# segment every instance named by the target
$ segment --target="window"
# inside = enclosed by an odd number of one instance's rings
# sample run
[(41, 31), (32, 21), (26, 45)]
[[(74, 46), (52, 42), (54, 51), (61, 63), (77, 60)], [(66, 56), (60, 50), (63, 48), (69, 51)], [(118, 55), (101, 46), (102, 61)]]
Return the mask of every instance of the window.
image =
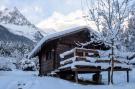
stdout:
[(49, 51), (47, 52), (46, 53), (46, 60), (48, 60), (52, 59), (52, 53), (53, 52)]

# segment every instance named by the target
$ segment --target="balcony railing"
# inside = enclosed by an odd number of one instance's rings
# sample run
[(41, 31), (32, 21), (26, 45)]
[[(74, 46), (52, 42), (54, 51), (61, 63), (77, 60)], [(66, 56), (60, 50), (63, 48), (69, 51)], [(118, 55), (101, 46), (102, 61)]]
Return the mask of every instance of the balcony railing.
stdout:
[(75, 61), (84, 61), (89, 62), (94, 60), (93, 57), (99, 57), (99, 55), (98, 51), (90, 49), (80, 48), (75, 48), (69, 51), (63, 52), (65, 53), (60, 54), (60, 56), (62, 59), (61, 63), (60, 61), (61, 66), (72, 63)]

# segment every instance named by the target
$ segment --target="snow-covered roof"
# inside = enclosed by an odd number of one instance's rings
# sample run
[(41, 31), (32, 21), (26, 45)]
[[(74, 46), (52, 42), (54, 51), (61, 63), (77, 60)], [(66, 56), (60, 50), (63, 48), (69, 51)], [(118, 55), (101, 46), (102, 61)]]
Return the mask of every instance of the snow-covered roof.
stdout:
[(47, 35), (42, 39), (41, 40), (32, 51), (29, 55), (28, 58), (32, 58), (32, 57), (36, 56), (36, 55), (41, 49), (48, 41), (56, 39), (64, 36), (67, 35), (79, 32), (83, 30), (89, 30), (94, 33), (94, 29), (93, 31), (90, 27), (86, 26), (81, 26), (77, 27), (66, 30), (59, 32), (54, 33)]

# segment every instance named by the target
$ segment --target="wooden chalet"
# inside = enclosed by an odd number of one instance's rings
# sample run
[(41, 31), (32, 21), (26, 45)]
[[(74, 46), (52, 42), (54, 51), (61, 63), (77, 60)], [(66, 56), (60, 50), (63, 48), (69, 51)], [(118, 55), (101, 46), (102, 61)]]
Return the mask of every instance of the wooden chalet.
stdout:
[[(96, 58), (100, 57), (100, 56), (97, 50), (107, 50), (111, 47), (105, 45), (103, 42), (92, 42), (87, 45), (83, 46), (86, 48), (80, 48), (80, 45), (77, 44), (82, 43), (90, 42), (91, 40), (96, 38), (96, 32), (91, 29), (91, 28), (84, 26), (82, 27), (78, 27), (63, 31), (48, 35), (43, 38), (32, 51), (29, 56), (29, 58), (31, 58), (37, 56), (38, 56), (39, 60), (39, 67), (40, 67), (39, 71), (39, 75), (43, 76), (44, 75), (50, 75), (51, 73), (55, 73), (61, 77), (73, 76), (76, 80), (77, 82), (77, 74), (80, 73), (95, 73), (97, 74), (93, 76), (95, 77), (93, 80), (99, 79), (100, 72), (104, 71), (108, 71), (108, 75), (110, 76), (110, 67), (104, 68), (103, 69), (100, 65), (103, 63), (108, 63), (108, 67), (109, 66), (110, 60), (95, 60), (94, 62), (90, 61), (94, 58)], [(129, 71), (129, 68), (124, 68), (117, 66), (116, 66), (114, 70), (117, 71)], [(129, 80), (127, 77), (127, 81), (129, 81)], [(118, 61), (115, 62), (119, 63)], [(98, 66), (97, 64), (98, 62)], [(128, 74), (127, 75), (128, 77)], [(109, 80), (109, 77), (108, 78)]]

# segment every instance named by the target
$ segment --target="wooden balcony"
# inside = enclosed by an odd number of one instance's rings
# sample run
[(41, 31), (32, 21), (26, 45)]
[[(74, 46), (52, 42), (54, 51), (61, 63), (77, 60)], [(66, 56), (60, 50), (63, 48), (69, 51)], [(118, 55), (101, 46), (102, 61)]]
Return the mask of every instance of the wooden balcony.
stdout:
[(74, 62), (72, 61), (84, 61), (89, 62), (91, 61), (87, 60), (87, 57), (98, 57), (99, 56), (98, 51), (97, 51), (90, 49), (79, 48), (75, 48), (71, 50), (63, 53), (63, 54), (60, 55), (63, 61), (60, 62), (61, 65), (64, 65), (69, 64)]
[[(63, 53), (59, 56), (62, 58), (62, 62), (61, 60), (59, 69), (61, 73), (62, 71), (62, 74), (70, 74), (74, 73), (72, 74), (76, 73), (74, 74), (78, 73), (76, 74), (81, 73), (94, 73), (99, 74), (103, 71), (107, 71), (108, 73), (108, 80), (109, 82), (109, 78), (111, 69), (111, 61), (110, 59), (106, 60), (102, 60), (98, 58), (100, 58), (99, 52), (95, 50), (82, 48), (75, 48), (71, 50)], [(124, 67), (121, 65), (123, 65), (120, 61), (116, 60), (113, 61), (115, 62), (113, 63), (118, 64), (114, 66), (113, 71), (126, 71), (127, 73), (127, 81), (129, 81), (129, 72), (131, 69), (127, 67), (126, 69), (124, 65)]]

